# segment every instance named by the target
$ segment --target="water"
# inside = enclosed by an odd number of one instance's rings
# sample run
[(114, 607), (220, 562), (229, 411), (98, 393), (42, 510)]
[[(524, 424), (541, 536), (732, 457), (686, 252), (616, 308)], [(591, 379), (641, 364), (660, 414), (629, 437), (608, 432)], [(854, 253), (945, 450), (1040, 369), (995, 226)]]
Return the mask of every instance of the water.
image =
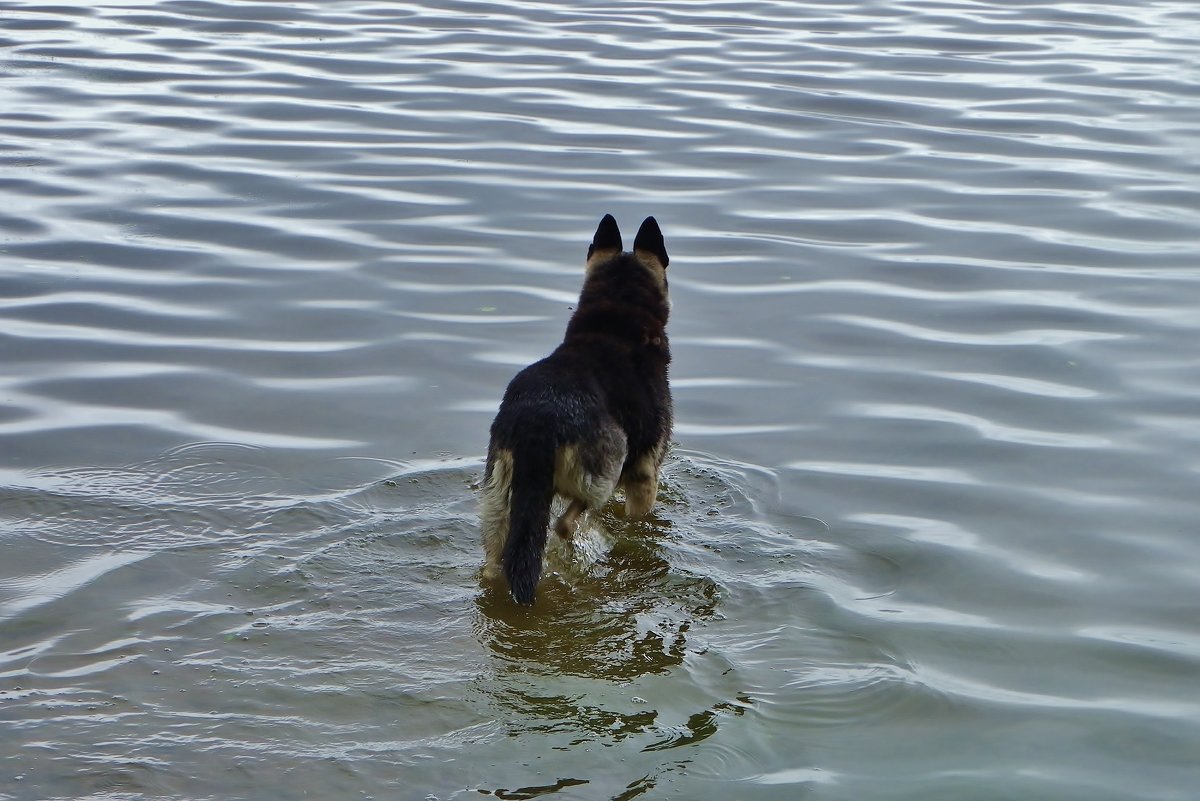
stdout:
[[(53, 4), (16, 0), (5, 4), (0, 102), (0, 547), (0, 799), (288, 798), (503, 799), (1193, 799), (1200, 784), (1198, 450), (1200, 243), (1200, 12), (1191, 0), (1126, 3), (827, 2), (507, 3), (242, 2), (235, 0)], [(631, 233), (647, 213), (662, 223), (670, 254), (678, 429), (655, 517), (636, 523), (606, 511), (572, 552), (556, 548), (538, 607), (525, 611), (479, 590), (475, 495), (490, 417), (511, 374), (555, 345), (578, 291), (587, 241), (606, 211)]]

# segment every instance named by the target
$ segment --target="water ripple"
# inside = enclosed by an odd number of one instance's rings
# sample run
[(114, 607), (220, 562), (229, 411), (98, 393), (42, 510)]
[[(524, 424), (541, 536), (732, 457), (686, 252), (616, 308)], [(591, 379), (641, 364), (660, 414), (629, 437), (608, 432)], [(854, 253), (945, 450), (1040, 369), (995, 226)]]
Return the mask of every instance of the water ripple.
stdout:
[[(910, 2), (878, 4), (695, 0), (585, 8), (555, 3), (269, 3), (216, 0), (76, 4), (12, 0), (0, 22), (5, 51), (0, 128), (0, 354), (0, 545), (0, 698), (13, 734), (0, 748), (29, 797), (230, 797), (275, 787), (343, 798), (403, 782), (417, 795), (604, 798), (980, 797), (1004, 782), (1021, 797), (1180, 799), (1195, 786), (1194, 627), (1196, 424), (1197, 151), (1196, 8), (1186, 0), (1139, 4)], [(557, 344), (581, 283), (590, 227), (606, 211), (626, 225), (654, 213), (668, 235), (677, 439), (654, 518), (631, 524), (614, 507), (597, 516), (576, 547), (553, 550), (544, 608), (522, 611), (478, 591), (474, 499), (489, 422), (507, 379)]]

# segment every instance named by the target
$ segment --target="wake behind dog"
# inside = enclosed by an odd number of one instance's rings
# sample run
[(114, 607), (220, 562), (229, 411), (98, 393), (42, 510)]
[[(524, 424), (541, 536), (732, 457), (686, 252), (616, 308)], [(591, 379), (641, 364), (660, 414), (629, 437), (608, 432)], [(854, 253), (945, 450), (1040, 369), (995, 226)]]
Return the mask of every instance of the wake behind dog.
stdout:
[(624, 488), (627, 517), (648, 515), (656, 499), (659, 473), (672, 429), (672, 403), (668, 381), (670, 353), (665, 329), (669, 308), (666, 272), (669, 260), (661, 232), (653, 216), (645, 219), (636, 235), (632, 252), (625, 252), (616, 220), (608, 214), (600, 222), (587, 255), (585, 280), (577, 308), (568, 324), (563, 342), (551, 355), (523, 369), (510, 381), (491, 429), (480, 512), (485, 559), (485, 579), (506, 579), (513, 598), (524, 605), (533, 603), (542, 568), (552, 502), (558, 493), (568, 504), (553, 528), (560, 537), (572, 538), (582, 513), (602, 508), (618, 487)]

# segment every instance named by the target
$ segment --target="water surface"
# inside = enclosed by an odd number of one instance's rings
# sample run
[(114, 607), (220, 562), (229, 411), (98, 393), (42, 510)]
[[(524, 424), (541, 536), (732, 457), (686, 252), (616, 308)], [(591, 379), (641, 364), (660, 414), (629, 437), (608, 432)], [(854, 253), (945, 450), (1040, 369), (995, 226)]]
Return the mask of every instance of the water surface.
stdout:
[[(242, 2), (238, 0), (52, 4), (13, 0), (0, 20), (0, 355), (0, 798), (829, 799), (1192, 799), (1200, 782), (1200, 629), (1196, 624), (1200, 245), (1200, 11), (1188, 0), (1124, 3), (823, 2), (505, 3)], [(556, 547), (538, 606), (528, 611), (479, 590), (475, 495), (491, 416), (510, 375), (557, 343), (581, 282), (583, 255), (597, 220), (611, 211), (631, 234), (648, 213), (661, 222), (669, 247), (677, 430), (655, 516), (633, 523), (608, 510), (573, 551)]]

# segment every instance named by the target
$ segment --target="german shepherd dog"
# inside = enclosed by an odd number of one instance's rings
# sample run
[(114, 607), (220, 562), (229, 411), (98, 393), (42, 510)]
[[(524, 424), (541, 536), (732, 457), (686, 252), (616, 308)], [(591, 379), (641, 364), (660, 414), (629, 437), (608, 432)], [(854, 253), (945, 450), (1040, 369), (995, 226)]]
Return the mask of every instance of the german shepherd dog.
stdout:
[(616, 220), (608, 214), (600, 222), (587, 253), (585, 279), (578, 305), (569, 321), (563, 341), (551, 355), (521, 370), (510, 382), (491, 428), (480, 512), (486, 579), (504, 575), (515, 602), (532, 605), (541, 572), (553, 498), (560, 494), (569, 504), (554, 526), (557, 534), (570, 540), (584, 511), (601, 509), (619, 486), (625, 490), (625, 515), (638, 518), (649, 513), (657, 496), (659, 471), (669, 443), (673, 414), (668, 378), (670, 351), (665, 329), (669, 307), (666, 271), (669, 261), (661, 231), (653, 216), (644, 220), (635, 238), (633, 252), (625, 252)]

